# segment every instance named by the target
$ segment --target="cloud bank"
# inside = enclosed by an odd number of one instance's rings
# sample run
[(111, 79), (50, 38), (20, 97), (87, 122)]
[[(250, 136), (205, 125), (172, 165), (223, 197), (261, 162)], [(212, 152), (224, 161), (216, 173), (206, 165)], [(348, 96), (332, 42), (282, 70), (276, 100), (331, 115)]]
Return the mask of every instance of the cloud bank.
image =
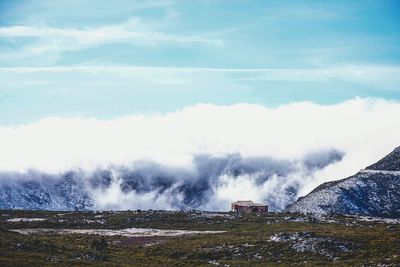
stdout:
[[(94, 208), (108, 209), (162, 208), (167, 209), (196, 208), (214, 210), (227, 210), (229, 202), (239, 199), (250, 199), (269, 202), (273, 209), (278, 210), (325, 181), (343, 178), (376, 161), (399, 145), (400, 127), (400, 103), (373, 99), (355, 99), (333, 105), (321, 105), (305, 102), (270, 108), (261, 105), (241, 104), (226, 106), (200, 104), (172, 113), (147, 116), (130, 116), (107, 121), (87, 118), (47, 118), (32, 124), (15, 127), (0, 127), (0, 179), (2, 184), (15, 180), (36, 180), (57, 179), (72, 171), (76, 180), (80, 182), (94, 201)], [(32, 175), (33, 170), (40, 175)]]

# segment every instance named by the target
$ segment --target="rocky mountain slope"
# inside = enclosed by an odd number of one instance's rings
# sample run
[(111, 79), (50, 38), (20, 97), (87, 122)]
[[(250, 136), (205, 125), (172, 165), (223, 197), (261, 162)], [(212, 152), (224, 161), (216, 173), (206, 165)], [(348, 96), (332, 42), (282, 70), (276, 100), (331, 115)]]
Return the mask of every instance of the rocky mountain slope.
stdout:
[(345, 179), (325, 183), (319, 186), (307, 195), (298, 199), (294, 204), (290, 205), (285, 209), (289, 212), (296, 212), (318, 214), (350, 214), (374, 216), (389, 217), (400, 217), (400, 146), (388, 155), (379, 161), (354, 175)]
[(93, 205), (92, 201), (83, 186), (80, 179), (72, 172), (67, 172), (60, 177), (60, 179), (55, 180), (49, 177), (41, 177), (41, 179), (32, 179), (32, 177), (28, 177), (25, 179), (10, 182), (11, 179), (5, 182), (0, 183), (0, 209), (18, 209), (41, 210), (85, 210), (90, 209)]

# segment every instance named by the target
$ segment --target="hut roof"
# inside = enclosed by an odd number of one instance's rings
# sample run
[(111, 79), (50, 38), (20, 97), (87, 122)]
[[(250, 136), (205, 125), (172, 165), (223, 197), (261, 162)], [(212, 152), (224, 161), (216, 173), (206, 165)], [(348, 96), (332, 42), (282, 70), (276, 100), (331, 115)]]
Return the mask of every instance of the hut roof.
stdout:
[(247, 206), (260, 206), (258, 207), (263, 206), (267, 206), (266, 204), (258, 203), (254, 203), (253, 201), (247, 200), (249, 201), (237, 201), (232, 203), (232, 205)]

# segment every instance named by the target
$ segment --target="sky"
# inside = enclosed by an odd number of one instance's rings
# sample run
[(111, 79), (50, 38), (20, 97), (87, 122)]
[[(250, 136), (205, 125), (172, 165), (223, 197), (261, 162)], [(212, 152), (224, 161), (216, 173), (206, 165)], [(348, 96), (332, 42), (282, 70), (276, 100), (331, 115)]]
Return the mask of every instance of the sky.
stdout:
[[(323, 182), (344, 178), (377, 161), (399, 145), (400, 127), (400, 1), (381, 0), (343, 1), (201, 0), (183, 1), (165, 0), (119, 1), (59, 0), (0, 0), (0, 182), (9, 181), (13, 177), (37, 177), (32, 172), (59, 174), (78, 169), (83, 172), (82, 179), (93, 176), (99, 168), (114, 170), (114, 184), (105, 191), (94, 193), (99, 208), (110, 209), (143, 208), (176, 208), (175, 188), (185, 188), (183, 195), (195, 192), (208, 195), (201, 208), (221, 211), (237, 198), (271, 202), (277, 211)], [(168, 177), (169, 191), (161, 196), (158, 191), (126, 192), (122, 190), (124, 168), (148, 178), (147, 183), (164, 176)]]
[(241, 103), (255, 103), (271, 107), (293, 102), (310, 101), (321, 104), (333, 104), (357, 97), (399, 100), (400, 96), (400, 2), (387, 0), (365, 1), (228, 1), (175, 1), (167, 0), (131, 1), (94, 1), (76, 0), (62, 1), (40, 0), (31, 1), (17, 0), (0, 0), (0, 125), (17, 125), (31, 123), (50, 116), (110, 119), (133, 114), (155, 114), (175, 111), (199, 103), (226, 105)]

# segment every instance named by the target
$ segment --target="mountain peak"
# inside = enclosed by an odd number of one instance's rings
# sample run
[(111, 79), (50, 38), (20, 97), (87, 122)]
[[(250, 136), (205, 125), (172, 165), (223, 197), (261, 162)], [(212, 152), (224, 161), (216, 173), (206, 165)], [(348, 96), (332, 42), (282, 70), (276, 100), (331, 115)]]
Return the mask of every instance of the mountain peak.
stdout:
[(400, 171), (400, 146), (396, 148), (390, 153), (382, 159), (366, 168), (368, 170), (376, 170), (395, 171)]

